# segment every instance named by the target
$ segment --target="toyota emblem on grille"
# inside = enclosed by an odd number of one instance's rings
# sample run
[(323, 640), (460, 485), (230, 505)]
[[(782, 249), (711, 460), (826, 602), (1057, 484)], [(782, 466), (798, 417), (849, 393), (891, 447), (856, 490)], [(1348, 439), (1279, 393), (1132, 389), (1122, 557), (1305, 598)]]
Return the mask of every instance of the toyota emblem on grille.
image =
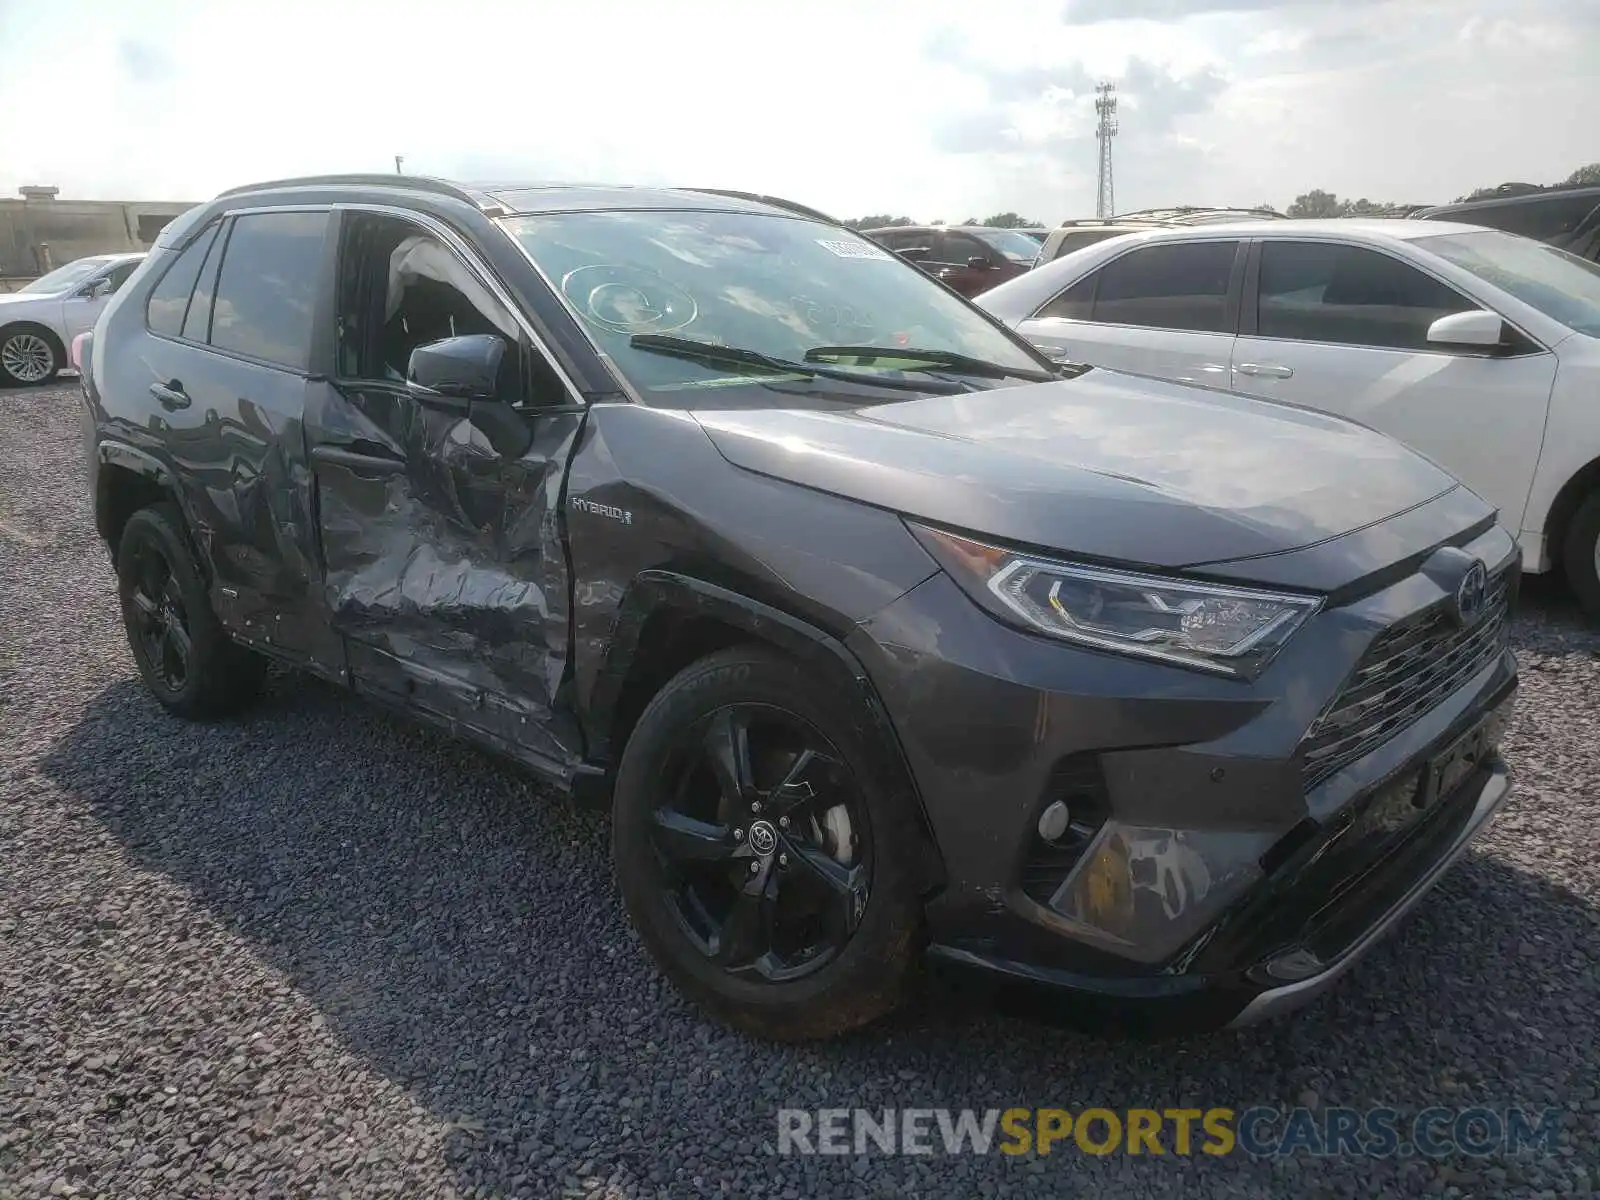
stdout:
[(1473, 624), (1483, 613), (1487, 594), (1487, 575), (1485, 565), (1480, 561), (1474, 560), (1466, 570), (1456, 588), (1455, 597), (1456, 616), (1462, 626)]

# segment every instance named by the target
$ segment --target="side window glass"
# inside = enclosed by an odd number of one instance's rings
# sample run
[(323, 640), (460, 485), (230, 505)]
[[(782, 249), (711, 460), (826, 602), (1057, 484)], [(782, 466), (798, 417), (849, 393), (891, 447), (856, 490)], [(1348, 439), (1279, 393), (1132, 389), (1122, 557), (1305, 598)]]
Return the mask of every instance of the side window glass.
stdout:
[(1095, 322), (1177, 330), (1227, 333), (1227, 299), (1238, 243), (1228, 241), (1159, 244), (1137, 249), (1118, 257), (1102, 269), (1093, 314)]
[(201, 269), (183, 325), (182, 335), (185, 339), (203, 343), (209, 340), (211, 328), (216, 280), (230, 235), (231, 224), (224, 224)]
[(175, 337), (180, 335), (192, 292), (202, 267), (216, 237), (218, 225), (214, 223), (199, 235), (173, 262), (151, 292), (147, 305), (146, 315), (147, 327), (154, 333)]
[(210, 341), (213, 346), (303, 371), (309, 364), (312, 327), (328, 214), (320, 212), (272, 212), (238, 216), (229, 236), (216, 286)]
[(109, 296), (122, 288), (142, 260), (134, 259), (119, 264), (106, 276), (108, 286), (104, 294)]
[(497, 334), (509, 344), (503, 363), (502, 394), (511, 399), (519, 378), (520, 327), (470, 268), (437, 238), (404, 220), (389, 217), (358, 215), (346, 219), (340, 262), (338, 329), (338, 367), (343, 378), (404, 382), (412, 350), (443, 338), (473, 334)]
[(962, 266), (966, 265), (973, 257), (984, 257), (992, 260), (1000, 257), (997, 253), (970, 235), (960, 234), (946, 234), (943, 260)]
[(1068, 287), (1044, 305), (1035, 315), (1039, 317), (1049, 317), (1079, 320), (1087, 320), (1091, 318), (1098, 272), (1092, 272)]
[(1361, 247), (1330, 244), (1265, 241), (1261, 253), (1257, 327), (1259, 336), (1370, 347), (1415, 350), (1427, 349), (1426, 331), (1438, 317), (1479, 307), (1437, 280), (1390, 256)]

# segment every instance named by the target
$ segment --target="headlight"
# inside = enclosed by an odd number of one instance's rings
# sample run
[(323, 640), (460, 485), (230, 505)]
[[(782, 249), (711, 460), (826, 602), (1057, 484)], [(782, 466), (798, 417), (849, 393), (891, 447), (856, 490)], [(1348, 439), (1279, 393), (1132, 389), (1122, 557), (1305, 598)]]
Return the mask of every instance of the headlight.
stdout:
[(996, 615), (1040, 633), (1088, 646), (1248, 679), (1255, 677), (1295, 631), (1322, 603), (1317, 597), (1269, 592), (1041, 559), (932, 528), (908, 523), (919, 539), (971, 596)]

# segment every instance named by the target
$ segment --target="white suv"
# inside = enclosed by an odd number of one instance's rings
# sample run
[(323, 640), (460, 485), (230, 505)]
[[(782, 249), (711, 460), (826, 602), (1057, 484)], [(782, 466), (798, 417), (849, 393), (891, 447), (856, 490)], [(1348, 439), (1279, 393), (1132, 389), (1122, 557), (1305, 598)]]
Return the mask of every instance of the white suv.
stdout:
[(0, 386), (25, 386), (49, 382), (67, 363), (67, 351), (77, 334), (90, 331), (110, 296), (126, 281), (146, 255), (142, 253), (124, 253), (79, 258), (41, 277), (14, 293), (0, 295)]
[(1504, 525), (1520, 532), (1524, 570), (1537, 573), (1561, 566), (1588, 612), (1600, 616), (1600, 268), (1560, 250), (1513, 234), (1439, 221), (1344, 220), (1240, 223), (1133, 233), (1077, 251), (981, 295), (976, 302), (1051, 354), (1090, 364), (1291, 403), (1348, 417), (1396, 437), (1431, 457), (1499, 508)]

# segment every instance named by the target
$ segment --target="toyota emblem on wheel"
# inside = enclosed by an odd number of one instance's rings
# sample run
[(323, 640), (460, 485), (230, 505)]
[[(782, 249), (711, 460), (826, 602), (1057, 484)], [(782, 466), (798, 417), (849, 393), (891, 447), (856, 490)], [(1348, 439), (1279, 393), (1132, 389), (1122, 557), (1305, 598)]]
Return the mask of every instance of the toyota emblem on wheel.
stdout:
[(1473, 561), (1457, 586), (1455, 604), (1458, 619), (1463, 626), (1472, 624), (1481, 614), (1484, 608), (1487, 590), (1487, 577), (1485, 565), (1480, 561)]
[(769, 855), (777, 846), (777, 832), (773, 825), (766, 821), (756, 821), (749, 830), (749, 844), (752, 850), (761, 855)]

